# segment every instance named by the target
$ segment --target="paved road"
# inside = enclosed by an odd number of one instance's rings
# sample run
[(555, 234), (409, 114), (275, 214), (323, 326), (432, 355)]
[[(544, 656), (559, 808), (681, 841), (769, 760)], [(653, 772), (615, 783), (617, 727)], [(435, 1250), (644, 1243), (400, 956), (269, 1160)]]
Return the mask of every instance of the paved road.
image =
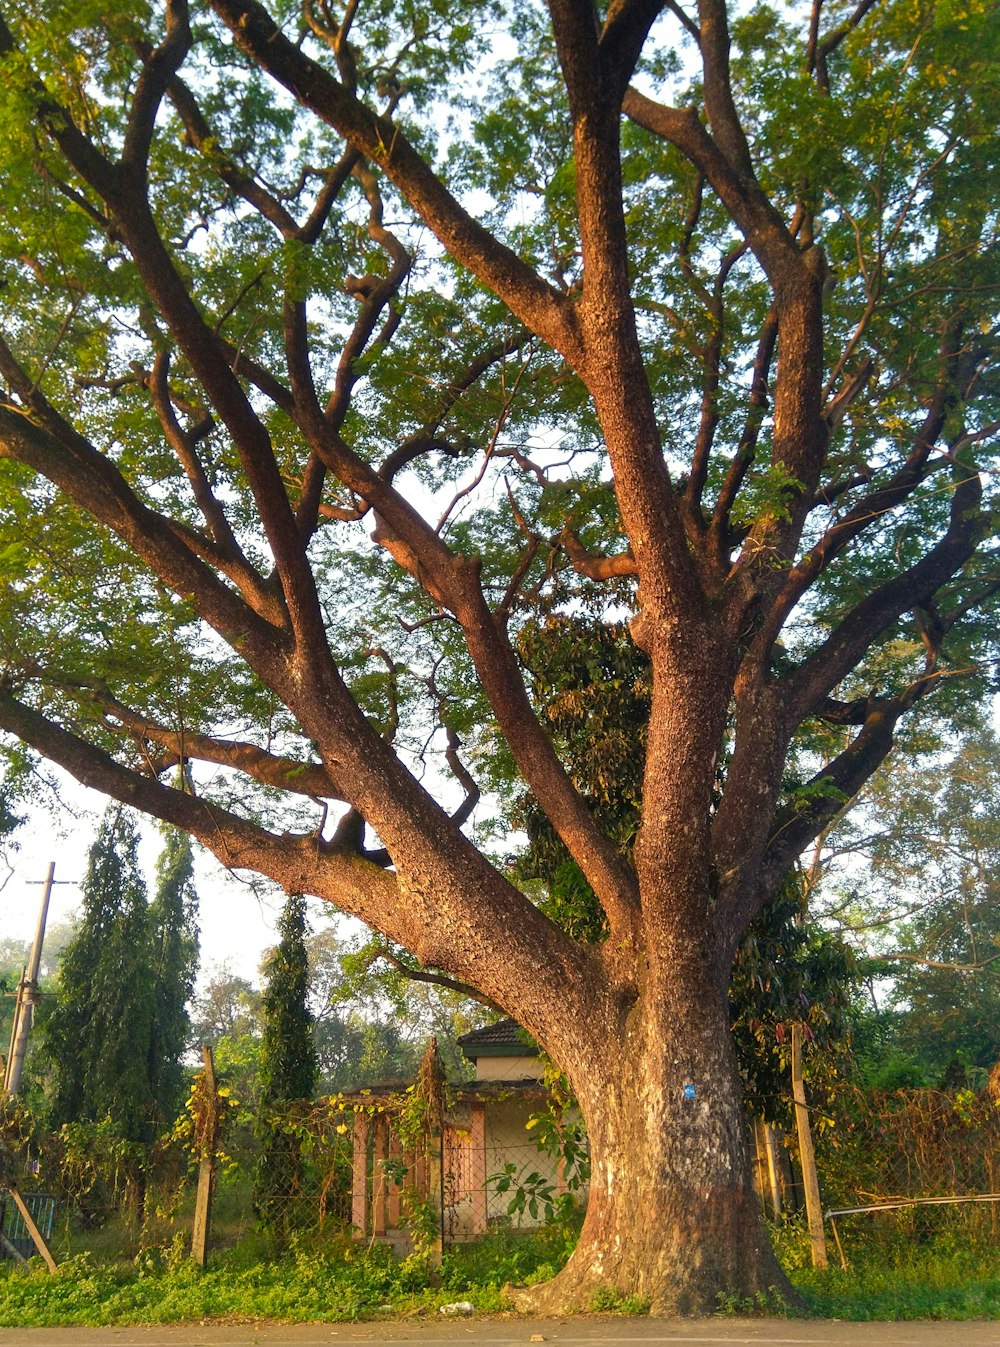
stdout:
[(675, 1347), (704, 1345), (772, 1344), (776, 1347), (1000, 1347), (1000, 1323), (983, 1321), (956, 1323), (849, 1323), (841, 1321), (801, 1321), (777, 1319), (661, 1320), (590, 1317), (566, 1320), (488, 1319), (326, 1325), (220, 1324), (155, 1326), (134, 1328), (0, 1329), (0, 1347), (346, 1347), (350, 1344), (422, 1347), (517, 1347), (539, 1341), (565, 1347), (599, 1347), (606, 1343), (625, 1347)]

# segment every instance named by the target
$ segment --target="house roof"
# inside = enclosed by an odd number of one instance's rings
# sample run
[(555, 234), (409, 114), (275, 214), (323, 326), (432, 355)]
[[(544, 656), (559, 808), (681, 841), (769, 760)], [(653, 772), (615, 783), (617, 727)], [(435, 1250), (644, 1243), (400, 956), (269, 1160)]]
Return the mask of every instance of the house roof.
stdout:
[[(533, 1078), (516, 1080), (499, 1080), (475, 1081), (453, 1084), (446, 1088), (448, 1106), (463, 1103), (501, 1101), (516, 1096), (534, 1100), (548, 1099), (548, 1091), (543, 1082)], [(330, 1097), (330, 1102), (349, 1110), (361, 1108), (376, 1114), (391, 1114), (402, 1108), (411, 1097), (413, 1086), (405, 1082), (391, 1081), (377, 1083)]]
[(480, 1057), (494, 1056), (501, 1057), (519, 1057), (540, 1055), (537, 1046), (524, 1029), (513, 1019), (508, 1018), (458, 1037), (457, 1042), (467, 1058), (474, 1061)]

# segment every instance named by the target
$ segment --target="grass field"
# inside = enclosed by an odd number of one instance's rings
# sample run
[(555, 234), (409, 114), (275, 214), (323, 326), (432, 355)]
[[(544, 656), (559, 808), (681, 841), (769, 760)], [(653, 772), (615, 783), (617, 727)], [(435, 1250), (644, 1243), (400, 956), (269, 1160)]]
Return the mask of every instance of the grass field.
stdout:
[[(135, 1324), (214, 1318), (338, 1321), (436, 1313), (441, 1304), (466, 1299), (482, 1314), (508, 1310), (502, 1287), (551, 1277), (569, 1254), (575, 1235), (570, 1226), (551, 1226), (528, 1236), (509, 1231), (447, 1253), (439, 1270), (417, 1256), (399, 1259), (383, 1246), (359, 1244), (339, 1236), (319, 1246), (303, 1240), (280, 1252), (251, 1229), (232, 1247), (216, 1254), (204, 1272), (186, 1257), (187, 1236), (179, 1231), (172, 1243), (129, 1259), (117, 1258), (113, 1231), (103, 1230), (97, 1249), (66, 1256), (53, 1276), (36, 1259), (27, 1270), (5, 1263), (0, 1274), (0, 1326)], [(945, 1237), (917, 1248), (898, 1238), (883, 1244), (870, 1237), (852, 1254), (852, 1268), (818, 1273), (804, 1266), (802, 1235), (787, 1229), (777, 1236), (778, 1251), (806, 1308), (795, 1312), (844, 1319), (1000, 1319), (1000, 1252), (994, 1246), (975, 1253)], [(781, 1313), (778, 1299), (765, 1296), (757, 1302), (722, 1302), (719, 1313)], [(641, 1314), (643, 1306), (608, 1291), (589, 1308)]]

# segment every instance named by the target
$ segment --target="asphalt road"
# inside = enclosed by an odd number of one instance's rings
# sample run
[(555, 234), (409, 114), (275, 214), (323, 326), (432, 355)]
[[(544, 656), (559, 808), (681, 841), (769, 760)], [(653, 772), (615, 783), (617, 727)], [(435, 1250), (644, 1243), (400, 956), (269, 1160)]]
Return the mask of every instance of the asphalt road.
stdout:
[(0, 1329), (0, 1347), (345, 1347), (349, 1344), (424, 1347), (514, 1347), (541, 1342), (567, 1347), (598, 1347), (604, 1343), (633, 1347), (679, 1347), (683, 1344), (772, 1344), (776, 1347), (1000, 1347), (1000, 1323), (989, 1321), (962, 1322), (862, 1323), (758, 1319), (663, 1320), (591, 1317), (561, 1320), (495, 1319), (346, 1324), (213, 1324), (163, 1325), (133, 1328)]

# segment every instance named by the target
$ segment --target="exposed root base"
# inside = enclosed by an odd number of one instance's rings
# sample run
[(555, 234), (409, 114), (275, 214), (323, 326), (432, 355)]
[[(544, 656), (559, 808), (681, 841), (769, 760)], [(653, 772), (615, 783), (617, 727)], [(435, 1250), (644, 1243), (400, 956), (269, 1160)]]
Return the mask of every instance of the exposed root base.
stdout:
[(720, 1312), (775, 1313), (802, 1309), (802, 1303), (776, 1262), (756, 1276), (744, 1274), (737, 1285), (714, 1277), (701, 1276), (693, 1269), (663, 1271), (658, 1277), (652, 1267), (645, 1267), (633, 1279), (618, 1275), (612, 1281), (598, 1279), (588, 1272), (575, 1269), (572, 1262), (559, 1274), (548, 1282), (526, 1287), (505, 1286), (504, 1293), (520, 1313), (542, 1317), (595, 1312), (621, 1312), (667, 1318), (716, 1315)]

